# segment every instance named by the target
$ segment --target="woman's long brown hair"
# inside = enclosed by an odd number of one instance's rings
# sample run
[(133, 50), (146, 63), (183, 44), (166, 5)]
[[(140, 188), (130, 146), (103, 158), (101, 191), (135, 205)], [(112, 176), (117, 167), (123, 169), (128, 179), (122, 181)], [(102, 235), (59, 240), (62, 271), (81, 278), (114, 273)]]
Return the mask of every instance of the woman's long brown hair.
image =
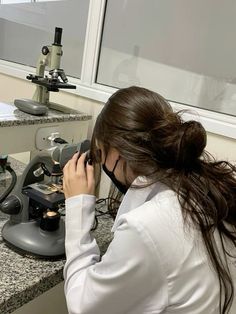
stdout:
[[(119, 151), (121, 157), (126, 161), (125, 165), (131, 168), (134, 174), (138, 176), (146, 176), (151, 184), (158, 181), (163, 183), (176, 192), (182, 208), (183, 217), (186, 224), (192, 222), (200, 231), (210, 260), (219, 278), (220, 296), (220, 313), (227, 314), (231, 306), (234, 294), (234, 289), (228, 265), (227, 258), (236, 253), (236, 170), (235, 166), (226, 161), (216, 161), (205, 149), (207, 139), (205, 130), (198, 121), (182, 121), (181, 112), (175, 113), (167, 101), (159, 94), (143, 88), (133, 86), (119, 90), (111, 96), (97, 119), (94, 130), (92, 142), (95, 148), (95, 141), (102, 143), (106, 154), (111, 146)], [(225, 239), (230, 240), (235, 251), (228, 252), (225, 247)], [(221, 248), (216, 244), (214, 232), (217, 228), (220, 236)], [(219, 249), (223, 251), (223, 255), (219, 253)]]

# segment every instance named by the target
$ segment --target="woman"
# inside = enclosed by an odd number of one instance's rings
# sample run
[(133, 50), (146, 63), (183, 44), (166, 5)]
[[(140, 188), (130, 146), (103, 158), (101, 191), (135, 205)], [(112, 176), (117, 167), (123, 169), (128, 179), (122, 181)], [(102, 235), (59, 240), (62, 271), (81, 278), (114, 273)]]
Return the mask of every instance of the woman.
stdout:
[(204, 151), (206, 144), (206, 133), (201, 124), (195, 121), (183, 122), (180, 114), (174, 113), (167, 101), (158, 94), (144, 88), (130, 87), (118, 91), (110, 97), (97, 119), (93, 135), (92, 155), (97, 156), (93, 162), (100, 162), (104, 170), (118, 188), (124, 195), (113, 226), (114, 238), (104, 256), (100, 259), (99, 248), (89, 232), (94, 220), (95, 197), (94, 192), (94, 169), (90, 162), (84, 167), (85, 153), (78, 160), (78, 155), (73, 156), (64, 169), (64, 190), (66, 198), (66, 251), (67, 259), (64, 271), (65, 281), (65, 291), (69, 313), (111, 314), (172, 313), (191, 314), (236, 313), (234, 290), (236, 279), (236, 192), (235, 167), (226, 161), (217, 162)]

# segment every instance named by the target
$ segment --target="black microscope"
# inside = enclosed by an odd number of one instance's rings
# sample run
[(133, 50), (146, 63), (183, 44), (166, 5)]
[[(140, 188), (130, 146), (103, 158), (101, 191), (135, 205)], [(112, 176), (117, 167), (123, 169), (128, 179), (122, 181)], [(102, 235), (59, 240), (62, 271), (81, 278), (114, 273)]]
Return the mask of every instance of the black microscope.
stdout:
[(81, 153), (89, 151), (90, 145), (90, 140), (86, 140), (77, 144), (64, 144), (41, 151), (32, 159), (26, 167), (22, 175), (18, 178), (14, 187), (10, 193), (0, 204), (0, 209), (2, 212), (10, 215), (10, 217), (3, 227), (2, 232), (2, 236), (5, 241), (12, 246), (25, 252), (41, 257), (62, 257), (65, 253), (65, 229), (64, 220), (61, 213), (64, 211), (64, 204), (65, 200), (62, 187), (62, 170), (67, 161), (77, 152)]

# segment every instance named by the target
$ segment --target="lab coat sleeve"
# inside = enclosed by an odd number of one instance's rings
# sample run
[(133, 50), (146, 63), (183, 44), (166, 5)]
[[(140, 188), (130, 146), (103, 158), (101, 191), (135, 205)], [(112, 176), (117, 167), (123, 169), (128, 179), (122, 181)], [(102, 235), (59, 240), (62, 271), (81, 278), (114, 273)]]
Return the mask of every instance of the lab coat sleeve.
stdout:
[(101, 260), (99, 258), (99, 250), (95, 240), (91, 237), (90, 232), (91, 225), (93, 221), (94, 202), (90, 196), (79, 196), (68, 204), (66, 215), (66, 253), (67, 259), (64, 270), (65, 286), (65, 292), (69, 314), (116, 314), (127, 313), (137, 306), (137, 304), (155, 292), (156, 296), (160, 300), (159, 311), (155, 308), (155, 313), (161, 313), (167, 302), (166, 297), (166, 280), (161, 269), (161, 260), (156, 249), (154, 244), (142, 226), (127, 217), (120, 220), (120, 224), (114, 234), (114, 238)]

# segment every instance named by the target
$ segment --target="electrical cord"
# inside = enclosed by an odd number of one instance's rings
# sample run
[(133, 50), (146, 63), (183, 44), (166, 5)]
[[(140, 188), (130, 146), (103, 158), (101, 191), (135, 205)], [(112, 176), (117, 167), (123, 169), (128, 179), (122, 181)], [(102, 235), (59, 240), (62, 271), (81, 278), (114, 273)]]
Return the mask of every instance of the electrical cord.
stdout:
[[(93, 226), (91, 230), (92, 231), (96, 230), (98, 226), (99, 221), (98, 220), (99, 217), (103, 216), (107, 216), (107, 218), (112, 218), (113, 220), (115, 219), (114, 210), (114, 204), (118, 205), (115, 207), (118, 209), (120, 202), (117, 200), (111, 197), (106, 197), (108, 198), (103, 198), (99, 199), (96, 201), (95, 214), (95, 218)], [(105, 206), (107, 209), (105, 211), (100, 209), (104, 208)], [(101, 206), (96, 206), (99, 205)]]
[(17, 176), (15, 172), (11, 167), (9, 163), (7, 163), (6, 168), (6, 170), (10, 173), (12, 178), (11, 181), (10, 185), (9, 186), (3, 193), (0, 197), (0, 203), (4, 201), (9, 194), (10, 194), (14, 187), (17, 181)]
[(57, 139), (56, 137), (53, 141), (56, 143), (62, 144), (66, 144), (69, 143), (65, 140), (59, 137)]

